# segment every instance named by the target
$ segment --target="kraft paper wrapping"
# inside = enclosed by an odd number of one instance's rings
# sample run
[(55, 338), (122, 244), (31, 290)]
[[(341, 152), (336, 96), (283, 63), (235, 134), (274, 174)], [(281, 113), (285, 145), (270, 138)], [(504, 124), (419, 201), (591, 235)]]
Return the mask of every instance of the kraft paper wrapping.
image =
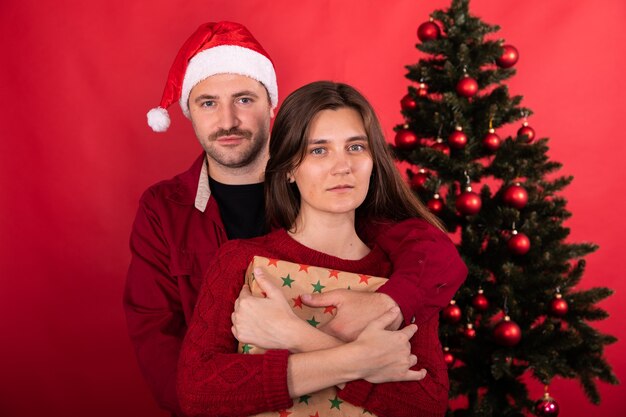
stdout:
[[(264, 297), (254, 278), (253, 269), (259, 266), (266, 274), (266, 278), (280, 288), (297, 316), (316, 328), (330, 321), (336, 313), (336, 308), (332, 306), (315, 308), (304, 305), (300, 297), (304, 293), (321, 293), (336, 289), (349, 289), (355, 291), (362, 291), (373, 292), (386, 282), (386, 278), (378, 277), (289, 262), (281, 260), (255, 256), (248, 267), (246, 273), (245, 282), (249, 285), (253, 296)], [(279, 412), (267, 412), (256, 415), (266, 417), (348, 417), (374, 415), (367, 410), (357, 407), (338, 398), (336, 387), (330, 387), (323, 390), (295, 399), (293, 407)], [(262, 347), (239, 343), (238, 352), (244, 354), (260, 354), (266, 352)]]

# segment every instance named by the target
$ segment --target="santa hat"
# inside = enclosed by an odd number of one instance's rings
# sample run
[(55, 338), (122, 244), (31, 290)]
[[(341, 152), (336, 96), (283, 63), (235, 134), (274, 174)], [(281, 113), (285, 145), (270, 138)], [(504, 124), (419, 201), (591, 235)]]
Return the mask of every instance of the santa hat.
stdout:
[(210, 22), (200, 26), (185, 43), (178, 53), (171, 67), (161, 101), (158, 107), (152, 109), (147, 113), (148, 125), (156, 132), (165, 132), (171, 124), (167, 109), (171, 104), (178, 100), (183, 113), (189, 118), (188, 98), (193, 87), (198, 83), (212, 75), (226, 73), (244, 75), (261, 82), (268, 91), (272, 107), (276, 107), (278, 99), (276, 76), (272, 62), (268, 54), (245, 27), (241, 24), (230, 22)]

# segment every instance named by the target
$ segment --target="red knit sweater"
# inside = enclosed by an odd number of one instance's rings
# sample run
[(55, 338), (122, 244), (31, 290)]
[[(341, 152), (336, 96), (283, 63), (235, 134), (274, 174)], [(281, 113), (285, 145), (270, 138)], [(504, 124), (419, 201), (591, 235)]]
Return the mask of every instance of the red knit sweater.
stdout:
[[(231, 314), (243, 283), (245, 271), (252, 257), (256, 255), (339, 270), (376, 276), (390, 276), (391, 265), (382, 251), (375, 247), (366, 257), (357, 261), (344, 260), (307, 248), (291, 238), (283, 229), (253, 240), (231, 241), (221, 247), (215, 261), (208, 271), (201, 288), (197, 306), (182, 348), (179, 364), (177, 385), (180, 403), (186, 414), (208, 416), (246, 416), (262, 412), (289, 408), (292, 404), (287, 385), (287, 367), (289, 352), (285, 350), (272, 350), (260, 355), (246, 355), (236, 353), (237, 342), (231, 332)], [(415, 336), (411, 339), (412, 351), (418, 358), (418, 363), (413, 369), (427, 368), (428, 374), (422, 381), (373, 384), (363, 380), (349, 382), (337, 395), (343, 400), (368, 410), (380, 417), (411, 416), (443, 416), (447, 407), (448, 389), (447, 371), (438, 337), (438, 317), (434, 316), (420, 326)]]

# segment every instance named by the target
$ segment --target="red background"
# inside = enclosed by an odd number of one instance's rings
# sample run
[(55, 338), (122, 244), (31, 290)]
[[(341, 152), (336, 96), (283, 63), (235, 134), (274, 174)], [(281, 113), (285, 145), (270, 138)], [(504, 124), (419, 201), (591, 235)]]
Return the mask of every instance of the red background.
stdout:
[[(371, 2), (363, 0), (275, 1), (62, 1), (4, 0), (0, 6), (0, 36), (3, 56), (0, 68), (0, 328), (0, 416), (127, 416), (160, 415), (140, 377), (126, 333), (120, 301), (129, 257), (128, 236), (140, 193), (150, 184), (186, 169), (200, 150), (190, 126), (177, 108), (172, 108), (172, 126), (166, 134), (153, 134), (145, 124), (145, 112), (158, 103), (170, 63), (185, 38), (203, 21), (228, 19), (245, 23), (275, 59), (282, 98), (304, 83), (319, 79), (346, 81), (361, 89), (377, 107), (389, 139), (394, 124), (400, 122), (399, 101), (406, 91), (405, 65), (418, 62), (415, 31), (433, 9), (448, 5), (448, 0)], [(472, 11), (486, 21), (503, 27), (499, 35), (519, 49), (518, 75), (509, 82), (512, 93), (525, 95), (524, 104), (536, 112), (529, 121), (541, 137), (551, 137), (551, 158), (564, 163), (562, 173), (575, 175), (575, 181), (564, 193), (574, 217), (566, 223), (572, 228), (571, 241), (599, 243), (600, 251), (589, 256), (583, 287), (603, 285), (614, 288), (617, 294), (601, 304), (612, 316), (596, 326), (626, 341), (622, 266), (624, 227), (624, 129), (626, 60), (624, 55), (626, 4), (621, 0), (588, 1), (580, 0), (473, 0)], [(603, 404), (598, 408), (588, 404), (576, 382), (556, 381), (550, 389), (562, 407), (561, 416), (622, 416), (626, 400), (622, 388), (601, 384)], [(607, 356), (621, 380), (626, 380), (623, 341), (607, 349)], [(540, 386), (533, 386), (533, 393), (540, 397)]]

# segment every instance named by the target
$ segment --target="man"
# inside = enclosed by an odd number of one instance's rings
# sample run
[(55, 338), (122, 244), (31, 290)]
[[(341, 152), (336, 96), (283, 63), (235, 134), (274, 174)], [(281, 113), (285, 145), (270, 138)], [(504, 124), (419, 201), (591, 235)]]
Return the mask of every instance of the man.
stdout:
[[(178, 99), (183, 112), (191, 121), (196, 135), (204, 151), (187, 172), (150, 187), (141, 198), (130, 241), (132, 255), (124, 297), (124, 304), (130, 336), (135, 348), (140, 367), (159, 405), (177, 415), (181, 415), (176, 396), (176, 366), (183, 338), (192, 315), (202, 277), (217, 248), (228, 239), (256, 237), (266, 232), (263, 208), (263, 173), (267, 161), (270, 122), (278, 101), (276, 77), (273, 65), (267, 53), (244, 26), (230, 22), (202, 24), (181, 48), (171, 68), (160, 106), (148, 112), (148, 124), (156, 131), (166, 131), (170, 122), (166, 109)], [(387, 251), (394, 264), (394, 276), (377, 293), (367, 294), (338, 290), (307, 300), (310, 305), (336, 305), (338, 313), (325, 331), (345, 339), (353, 339), (368, 322), (398, 304), (406, 323), (414, 321), (418, 324), (447, 304), (465, 277), (466, 269), (454, 247), (443, 233), (420, 222), (410, 225), (400, 224), (377, 234), (375, 241)], [(396, 328), (402, 323), (402, 316), (394, 324)]]

